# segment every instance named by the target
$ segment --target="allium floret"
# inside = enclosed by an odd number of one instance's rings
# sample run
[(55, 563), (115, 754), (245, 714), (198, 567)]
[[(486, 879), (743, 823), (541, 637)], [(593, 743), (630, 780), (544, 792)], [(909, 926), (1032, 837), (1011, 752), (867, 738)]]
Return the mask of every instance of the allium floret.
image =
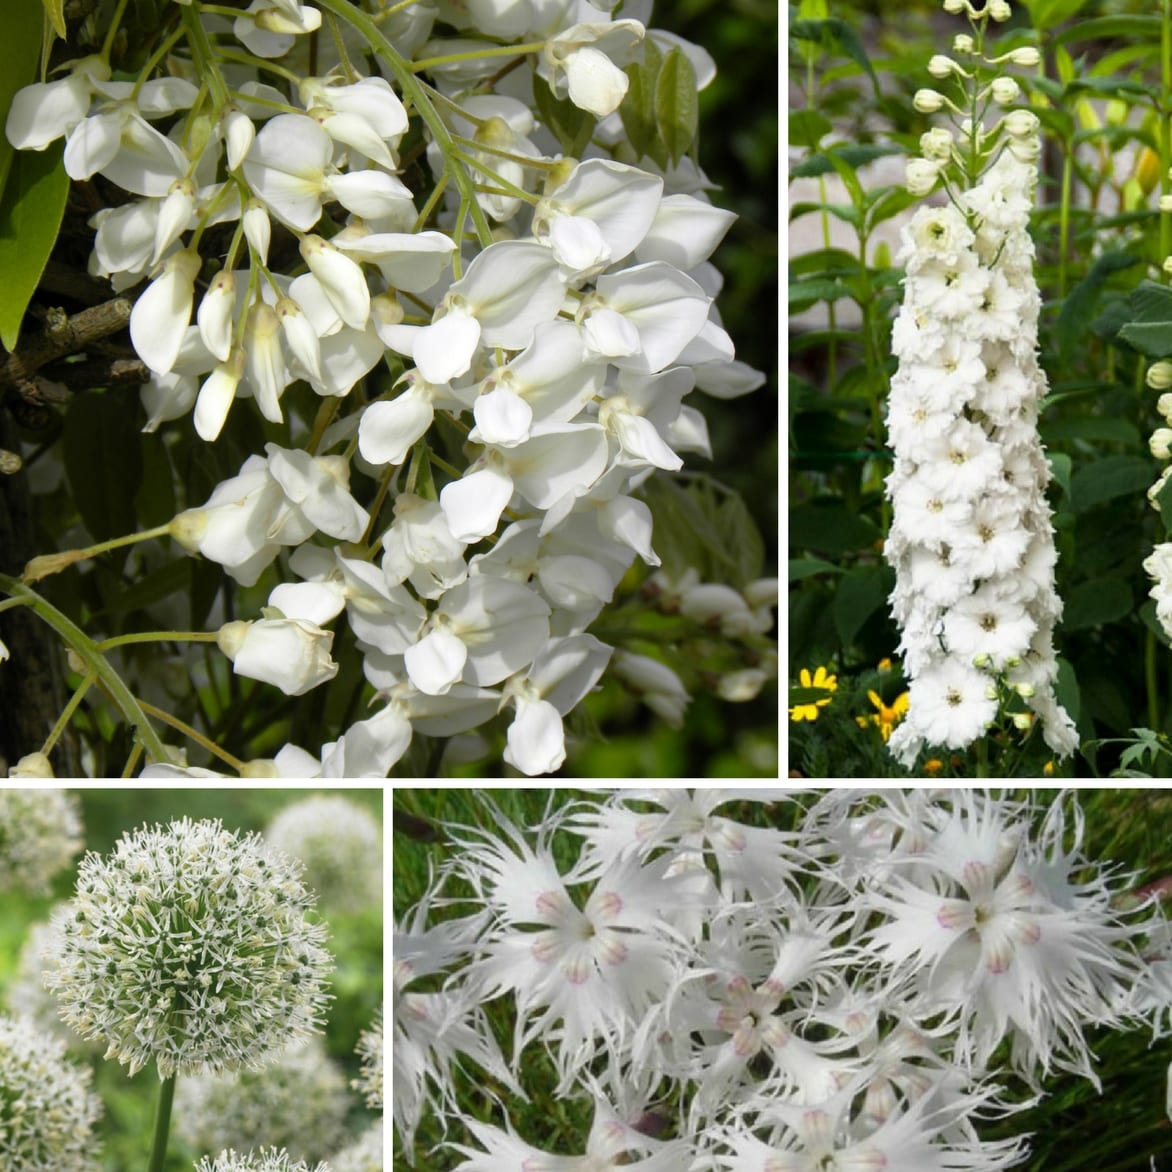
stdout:
[(36, 896), (48, 895), (53, 878), (70, 864), (83, 845), (79, 803), (75, 797), (61, 790), (43, 789), (0, 789), (0, 893), (21, 892)]

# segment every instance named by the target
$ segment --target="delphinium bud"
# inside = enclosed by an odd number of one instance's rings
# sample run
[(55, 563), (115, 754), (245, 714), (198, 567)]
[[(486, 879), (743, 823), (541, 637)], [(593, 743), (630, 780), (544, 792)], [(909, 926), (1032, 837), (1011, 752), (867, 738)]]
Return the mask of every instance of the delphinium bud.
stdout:
[(304, 868), (304, 881), (316, 894), (323, 909), (352, 912), (358, 911), (380, 900), (382, 889), (382, 850), (378, 823), (368, 811), (348, 799), (335, 796), (314, 796), (291, 805), (278, 812), (265, 832), (265, 837), (273, 847), (300, 861)]
[(58, 994), (62, 1018), (87, 1038), (101, 1038), (107, 1045), (106, 1056), (126, 1065), (131, 1074), (155, 1061), (160, 1077), (258, 1068), (290, 1045), (317, 1032), (328, 996), (322, 986), (332, 960), (324, 947), (325, 929), (312, 919), (313, 897), (299, 880), (299, 865), (267, 847), (257, 834), (238, 836), (216, 821), (183, 819), (164, 827), (143, 828), (122, 837), (108, 856), (88, 854), (79, 869), (75, 898), (53, 922), (62, 931), (55, 967), (47, 973), (47, 985)]
[(37, 896), (48, 895), (53, 878), (67, 866), (82, 847), (80, 814), (77, 799), (61, 790), (41, 789), (2, 789), (0, 793), (0, 893), (21, 892)]
[(95, 1152), (97, 1141), (91, 1130), (101, 1112), (101, 1103), (90, 1091), (90, 1071), (67, 1062), (64, 1043), (24, 1018), (0, 1014), (0, 1166), (7, 1172), (90, 1172), (96, 1167)]
[(1155, 390), (1164, 391), (1172, 387), (1172, 362), (1161, 360), (1151, 364), (1146, 373), (1146, 382), (1148, 387)]

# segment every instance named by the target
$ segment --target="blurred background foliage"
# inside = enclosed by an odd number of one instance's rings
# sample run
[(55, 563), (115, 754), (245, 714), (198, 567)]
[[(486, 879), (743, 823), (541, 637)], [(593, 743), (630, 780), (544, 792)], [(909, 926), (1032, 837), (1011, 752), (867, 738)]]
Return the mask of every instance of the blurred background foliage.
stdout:
[[(1146, 442), (1161, 421), (1143, 377), (1153, 357), (1120, 335), (1128, 324), (1147, 319), (1141, 280), (1168, 281), (1159, 267), (1172, 248), (1169, 218), (1156, 210), (1172, 153), (1165, 131), (1172, 109), (1160, 62), (1168, 8), (1132, 0), (1026, 0), (1012, 3), (1012, 20), (993, 29), (998, 52), (1035, 43), (1044, 58), (1038, 71), (1014, 70), (1026, 104), (1041, 118), (1045, 138), (1037, 205), (1032, 224), (1043, 303), (1039, 354), (1050, 385), (1039, 423), (1054, 477), (1049, 491), (1059, 556), (1056, 584), (1066, 610), (1055, 637), (1060, 663), (1058, 697), (1077, 722), (1084, 752), (1066, 764), (1052, 762), (1040, 739), (1002, 728), (988, 777), (1167, 776), (1171, 756), (1155, 749), (1136, 758), (1134, 729), (1145, 725), (1165, 750), (1172, 727), (1172, 654), (1154, 613), (1142, 562), (1167, 529), (1144, 495), (1161, 471)], [(890, 325), (899, 305), (898, 224), (913, 201), (902, 188), (903, 156), (917, 153), (920, 133), (942, 122), (913, 110), (914, 91), (934, 84), (926, 64), (969, 25), (928, 0), (805, 2), (789, 9), (791, 218), (805, 217), (791, 232), (789, 277), (790, 677), (799, 701), (826, 700), (814, 720), (791, 721), (791, 763), (798, 775), (812, 777), (900, 777), (872, 716), (895, 703), (907, 684), (887, 668), (900, 638), (885, 603), (894, 580), (880, 553), (890, 516), (882, 484), (892, 465), (881, 417), (891, 374)], [(971, 754), (940, 754), (918, 776), (972, 777), (977, 769)], [(801, 691), (800, 671), (822, 665), (837, 676), (837, 692)], [(865, 225), (861, 243), (851, 217)], [(848, 175), (863, 189), (850, 193)]]
[[(85, 850), (107, 854), (122, 835), (145, 825), (165, 824), (186, 816), (196, 819), (220, 819), (229, 831), (262, 832), (277, 812), (313, 792), (274, 789), (202, 790), (104, 789), (88, 788), (74, 791), (80, 800)], [(336, 960), (328, 988), (334, 999), (328, 1011), (324, 1042), (329, 1055), (343, 1067), (348, 1080), (359, 1075), (359, 1061), (354, 1052), (360, 1032), (370, 1027), (376, 1009), (383, 1005), (383, 908), (375, 905), (360, 913), (333, 915), (325, 920), (330, 934), (327, 946)], [(146, 1167), (159, 1088), (157, 1073), (150, 1066), (131, 1078), (117, 1061), (104, 1061), (79, 1039), (69, 1058), (94, 1068), (94, 1089), (103, 1102), (104, 1113), (98, 1129), (102, 1144), (101, 1172), (125, 1172)], [(29, 926), (47, 919), (52, 905), (72, 895), (77, 864), (58, 876), (48, 899), (7, 892), (0, 901), (0, 1007), (7, 1007), (6, 997)], [(192, 1151), (175, 1134), (174, 1123), (164, 1172), (188, 1172), (204, 1152)], [(366, 809), (382, 824), (382, 793), (379, 789), (329, 790)], [(355, 1137), (373, 1120), (356, 1091), (349, 1123)]]

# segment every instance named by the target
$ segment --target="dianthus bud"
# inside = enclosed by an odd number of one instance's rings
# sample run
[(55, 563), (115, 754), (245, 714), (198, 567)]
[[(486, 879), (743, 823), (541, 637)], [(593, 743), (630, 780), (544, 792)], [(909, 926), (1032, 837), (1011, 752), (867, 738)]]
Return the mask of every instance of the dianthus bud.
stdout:
[(1166, 460), (1172, 457), (1172, 428), (1157, 428), (1152, 434), (1149, 440), (1149, 448), (1154, 458)]
[(935, 90), (924, 88), (916, 92), (913, 102), (914, 108), (921, 113), (935, 113), (942, 109), (946, 103), (945, 97)]
[(990, 91), (994, 101), (1001, 105), (1008, 105), (1017, 100), (1020, 95), (1020, 87), (1013, 77), (1002, 76), (993, 80), (990, 87)]
[(1165, 360), (1160, 360), (1149, 366), (1146, 375), (1146, 382), (1149, 388), (1162, 391), (1172, 388), (1172, 362)]

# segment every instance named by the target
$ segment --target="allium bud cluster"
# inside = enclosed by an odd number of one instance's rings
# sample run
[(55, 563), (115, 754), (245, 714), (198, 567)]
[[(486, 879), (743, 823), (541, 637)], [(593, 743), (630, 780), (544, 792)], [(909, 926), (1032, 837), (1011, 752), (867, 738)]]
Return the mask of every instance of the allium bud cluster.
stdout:
[(993, 678), (1034, 687), (1028, 705), (1040, 718), (1046, 743), (1063, 755), (1078, 745), (1071, 720), (1052, 697), (1057, 668), (1051, 637), (1062, 607), (1052, 584), (1055, 555), (1049, 508), (1043, 495), (1050, 473), (1036, 430), (1038, 404), (1047, 387), (1036, 357), (1039, 295), (1032, 271), (1033, 247), (1026, 228), (1037, 173), (1006, 152), (960, 200), (961, 208), (921, 209), (905, 231), (906, 295), (893, 332), (893, 350), (899, 361), (888, 404), (887, 423), (896, 463), (887, 483), (895, 513), (885, 551), (898, 576), (891, 607), (902, 632), (900, 647), (909, 679), (910, 711), (888, 744), (900, 761), (910, 766), (924, 743), (959, 748), (974, 742), (998, 714)]
[(328, 997), (322, 986), (332, 960), (324, 947), (325, 929), (312, 920), (313, 897), (300, 882), (298, 865), (264, 845), (258, 835), (239, 836), (224, 829), (219, 822), (184, 819), (164, 827), (144, 828), (123, 836), (109, 855), (87, 854), (79, 869), (75, 895), (52, 920), (59, 935), (46, 983), (58, 995), (62, 1019), (87, 1038), (100, 1039), (107, 1045), (106, 1056), (126, 1065), (131, 1075), (153, 1061), (161, 1077), (258, 1068), (295, 1042), (309, 1037), (318, 1029)]

